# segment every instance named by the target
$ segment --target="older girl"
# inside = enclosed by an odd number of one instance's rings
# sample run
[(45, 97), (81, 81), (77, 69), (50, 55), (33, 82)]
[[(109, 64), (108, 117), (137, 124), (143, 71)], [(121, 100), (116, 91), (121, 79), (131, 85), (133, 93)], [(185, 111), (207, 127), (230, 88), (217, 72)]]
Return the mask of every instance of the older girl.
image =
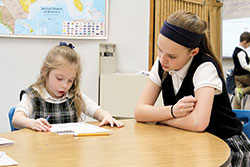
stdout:
[[(137, 121), (148, 122), (159, 122), (171, 126), (192, 131), (200, 132), (207, 131), (223, 139), (231, 147), (232, 155), (232, 166), (249, 166), (250, 146), (249, 140), (242, 131), (242, 125), (233, 112), (231, 107), (226, 89), (225, 82), (223, 78), (221, 65), (213, 53), (209, 42), (205, 33), (207, 26), (206, 22), (202, 20), (193, 13), (183, 11), (179, 11), (172, 14), (164, 23), (161, 29), (158, 40), (158, 54), (159, 56), (155, 62), (150, 74), (150, 78), (140, 98), (135, 111), (135, 117)], [(159, 94), (161, 90), (165, 107), (159, 107), (153, 106)]]

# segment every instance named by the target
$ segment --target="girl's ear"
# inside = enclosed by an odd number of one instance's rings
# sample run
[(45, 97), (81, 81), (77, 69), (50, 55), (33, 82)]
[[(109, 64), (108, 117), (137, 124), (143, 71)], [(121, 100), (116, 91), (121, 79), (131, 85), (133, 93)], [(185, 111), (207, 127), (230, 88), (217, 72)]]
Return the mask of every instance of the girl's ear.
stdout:
[(197, 48), (192, 49), (191, 53), (193, 57), (194, 56), (197, 54), (198, 54), (199, 50), (199, 47), (195, 47)]

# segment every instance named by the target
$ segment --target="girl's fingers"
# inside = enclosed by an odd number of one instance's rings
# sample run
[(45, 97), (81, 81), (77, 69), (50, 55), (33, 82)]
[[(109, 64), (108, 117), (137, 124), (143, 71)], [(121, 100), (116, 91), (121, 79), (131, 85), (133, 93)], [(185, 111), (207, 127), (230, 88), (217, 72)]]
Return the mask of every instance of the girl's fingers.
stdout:
[(34, 128), (34, 130), (39, 131), (39, 132), (44, 131), (44, 129), (41, 125), (37, 124)]
[(112, 127), (116, 126), (119, 127), (124, 127), (124, 124), (122, 122), (115, 120), (117, 119), (112, 118), (110, 119), (105, 120), (107, 119), (103, 119), (101, 123), (98, 125), (101, 126), (108, 124)]
[(124, 127), (124, 123), (121, 122), (116, 120), (115, 123), (116, 126), (120, 128), (120, 127)]
[(49, 128), (51, 128), (52, 127), (50, 123), (45, 119), (42, 119), (42, 123), (48, 127)]
[(180, 100), (185, 103), (192, 102), (197, 102), (197, 99), (195, 97), (191, 96), (186, 96)]
[(195, 106), (195, 103), (187, 103), (185, 104), (187, 109), (187, 107), (191, 107)]
[(42, 131), (48, 131), (48, 128), (43, 124), (42, 124), (38, 125), (38, 126), (41, 132)]
[(106, 125), (105, 124), (105, 120), (103, 119), (99, 125), (100, 126)]
[(42, 131), (49, 131), (49, 129), (51, 126), (46, 119), (41, 118), (41, 119), (38, 120), (38, 128)]
[(111, 127), (114, 127), (114, 125), (113, 121), (110, 121), (109, 123)]

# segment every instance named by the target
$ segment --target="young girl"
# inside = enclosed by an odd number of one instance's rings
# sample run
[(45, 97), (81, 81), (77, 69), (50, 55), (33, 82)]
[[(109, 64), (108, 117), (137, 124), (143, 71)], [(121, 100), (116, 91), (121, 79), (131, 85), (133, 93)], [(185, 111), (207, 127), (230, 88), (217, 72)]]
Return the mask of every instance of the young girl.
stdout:
[(93, 101), (80, 91), (81, 66), (80, 61), (80, 57), (72, 44), (67, 45), (66, 43), (62, 42), (50, 50), (42, 66), (39, 79), (32, 85), (25, 90), (21, 92), (20, 97), (21, 100), (17, 106), (12, 122), (14, 127), (18, 129), (25, 128), (29, 128), (38, 131), (49, 131), (51, 127), (51, 124), (75, 122), (81, 121), (82, 113), (83, 113), (100, 121), (99, 127), (110, 123), (111, 126), (124, 127), (123, 123), (116, 120), (106, 111), (101, 108)]
[[(207, 27), (207, 23), (192, 13), (183, 11), (179, 11), (172, 14), (164, 23), (161, 29), (158, 40), (158, 57), (153, 66), (150, 75), (150, 79), (143, 91), (135, 110), (135, 120), (143, 122), (157, 122), (171, 126), (192, 131), (200, 132), (207, 131), (223, 139), (231, 147), (232, 157), (232, 166), (249, 166), (250, 146), (250, 141), (242, 131), (242, 125), (235, 115), (232, 111), (222, 73), (222, 69), (220, 63), (214, 55), (211, 49), (210, 44), (205, 33)], [(161, 90), (165, 107), (159, 107), (153, 106), (159, 94)]]

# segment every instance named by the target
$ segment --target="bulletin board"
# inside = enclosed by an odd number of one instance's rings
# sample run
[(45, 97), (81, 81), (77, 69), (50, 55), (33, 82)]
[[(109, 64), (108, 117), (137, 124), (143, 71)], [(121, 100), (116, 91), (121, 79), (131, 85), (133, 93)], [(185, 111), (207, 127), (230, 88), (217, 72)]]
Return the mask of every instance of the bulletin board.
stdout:
[(96, 39), (107, 39), (108, 15), (108, 0), (28, 0), (0, 0), (0, 36), (5, 37), (22, 37), (45, 38), (63, 38)]

